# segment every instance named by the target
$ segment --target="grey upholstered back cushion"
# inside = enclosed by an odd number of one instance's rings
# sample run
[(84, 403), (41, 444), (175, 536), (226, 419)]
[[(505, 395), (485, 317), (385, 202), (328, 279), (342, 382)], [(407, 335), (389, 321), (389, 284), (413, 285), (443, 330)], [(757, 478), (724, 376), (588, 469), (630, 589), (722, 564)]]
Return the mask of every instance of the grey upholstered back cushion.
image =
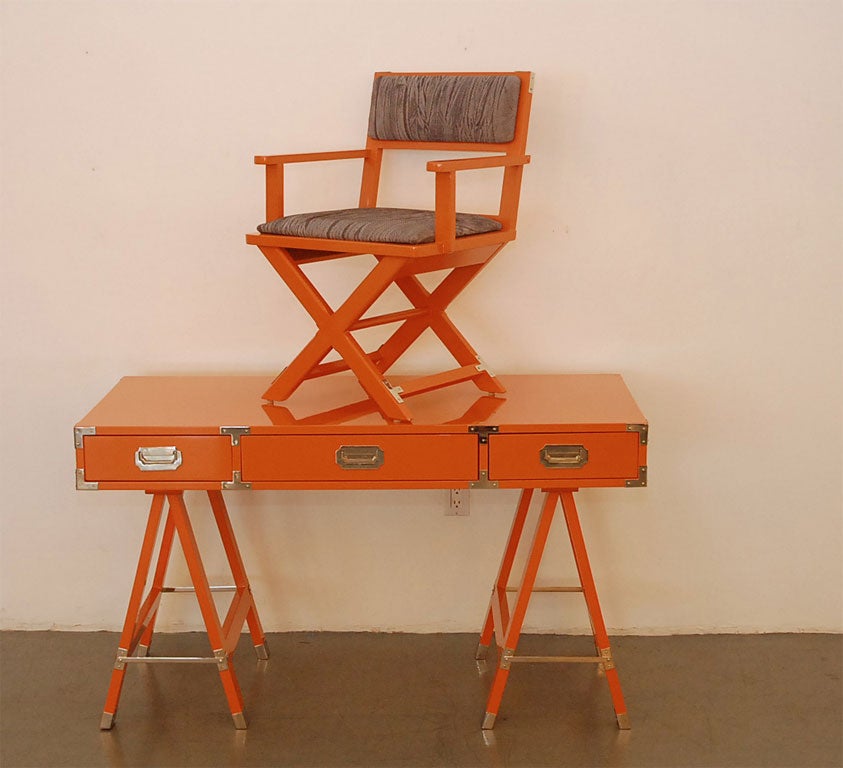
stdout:
[[(259, 233), (325, 239), (406, 244), (419, 244), (433, 242), (435, 238), (435, 216), (432, 211), (394, 208), (355, 208), (311, 213), (293, 214), (258, 226)], [(498, 221), (481, 215), (456, 213), (456, 237), (501, 230), (502, 226)]]
[(370, 111), (368, 135), (373, 139), (434, 142), (507, 143), (514, 138), (516, 117), (521, 81), (516, 75), (385, 75), (375, 78)]

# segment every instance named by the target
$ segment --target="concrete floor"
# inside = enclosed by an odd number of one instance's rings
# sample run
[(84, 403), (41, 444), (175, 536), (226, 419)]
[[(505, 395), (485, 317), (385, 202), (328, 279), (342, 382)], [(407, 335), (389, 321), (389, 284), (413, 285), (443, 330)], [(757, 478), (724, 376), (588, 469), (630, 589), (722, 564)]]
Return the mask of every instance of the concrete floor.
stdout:
[[(0, 632), (0, 763), (4, 768), (124, 766), (493, 766), (815, 766), (843, 766), (843, 635), (800, 635), (617, 637), (612, 642), (630, 712), (632, 731), (618, 732), (605, 681), (591, 665), (535, 664), (514, 666), (494, 732), (479, 729), (492, 670), (473, 659), (477, 636), (465, 634), (435, 635), (296, 633), (269, 635), (270, 660), (257, 663), (246, 635), (236, 654), (237, 668), (247, 707), (248, 731), (234, 730), (214, 665), (166, 665), (129, 667), (115, 729), (101, 733), (98, 725), (118, 636), (112, 633)], [(589, 637), (524, 636), (518, 652), (540, 654), (591, 654)], [(157, 635), (152, 653), (206, 655), (208, 646), (202, 634)]]

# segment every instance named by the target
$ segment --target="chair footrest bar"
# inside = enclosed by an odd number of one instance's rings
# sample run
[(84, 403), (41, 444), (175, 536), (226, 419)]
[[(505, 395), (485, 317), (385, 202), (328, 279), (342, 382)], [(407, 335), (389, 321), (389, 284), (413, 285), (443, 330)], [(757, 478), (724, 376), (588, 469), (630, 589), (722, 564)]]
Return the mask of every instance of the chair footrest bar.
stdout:
[(424, 308), (418, 308), (398, 311), (370, 317), (363, 318), (352, 324), (348, 330), (353, 331), (404, 321), (416, 317), (429, 314), (428, 310)]
[[(195, 593), (195, 587), (189, 586), (179, 586), (177, 587), (161, 587), (161, 593)], [(219, 586), (210, 586), (210, 592), (233, 592), (237, 590), (236, 585), (221, 585)]]
[[(535, 587), (530, 591), (533, 593), (583, 593), (583, 587), (571, 586), (546, 586), (544, 587)], [(507, 592), (517, 592), (520, 587), (509, 586), (505, 588)]]
[(445, 387), (454, 384), (473, 379), (482, 373), (476, 365), (468, 365), (433, 375), (416, 378), (406, 383), (402, 382), (402, 396), (406, 397)]

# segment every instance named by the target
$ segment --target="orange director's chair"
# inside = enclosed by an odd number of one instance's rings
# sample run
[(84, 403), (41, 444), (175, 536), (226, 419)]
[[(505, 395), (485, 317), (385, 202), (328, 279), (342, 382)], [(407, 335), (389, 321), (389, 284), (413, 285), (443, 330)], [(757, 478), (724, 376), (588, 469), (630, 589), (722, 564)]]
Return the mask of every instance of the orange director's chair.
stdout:
[[(273, 402), (285, 401), (304, 381), (349, 369), (386, 418), (398, 421), (413, 420), (404, 398), (468, 380), (484, 392), (501, 394), (504, 390), (444, 310), (492, 258), (515, 237), (522, 168), (531, 159), (525, 153), (532, 87), (531, 72), (503, 73), (377, 73), (374, 77), (366, 149), (255, 157), (255, 163), (266, 166), (266, 221), (246, 241), (257, 245), (319, 327), (315, 336), (273, 382), (262, 397)], [(283, 186), (284, 166), (289, 163), (360, 158), (363, 162), (359, 208), (284, 215)], [(383, 151), (395, 149), (483, 152), (484, 156), (427, 162), (427, 170), (435, 173), (435, 210), (377, 207), (378, 188)], [(332, 309), (303, 271), (302, 265), (362, 254), (374, 255), (376, 265), (336, 310)], [(439, 338), (458, 364), (454, 369), (405, 381), (400, 387), (391, 385), (385, 373), (428, 328)], [(457, 171), (502, 167), (503, 171), (499, 210), (493, 214), (457, 213), (455, 200)], [(404, 310), (363, 317), (379, 297), (394, 283), (412, 306)], [(356, 330), (397, 323), (397, 329), (373, 352), (365, 352), (353, 335)], [(417, 275), (450, 269), (435, 289), (427, 290)], [(333, 349), (342, 359), (322, 362)]]

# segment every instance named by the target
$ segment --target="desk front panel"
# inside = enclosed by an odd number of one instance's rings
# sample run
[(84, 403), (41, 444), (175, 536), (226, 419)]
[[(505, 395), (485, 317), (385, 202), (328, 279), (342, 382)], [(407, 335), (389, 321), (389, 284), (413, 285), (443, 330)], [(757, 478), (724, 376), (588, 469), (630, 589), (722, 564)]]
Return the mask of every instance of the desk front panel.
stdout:
[(352, 402), (354, 379), (315, 382), (313, 391), (279, 407), (267, 405), (260, 396), (270, 381), (265, 377), (126, 377), (76, 426), (77, 488), (85, 490), (107, 490), (389, 488), (548, 487), (563, 488), (646, 485), (647, 424), (619, 375), (500, 376), (508, 393), (492, 398), (468, 383), (414, 397), (417, 420), (411, 424), (388, 424), (364, 402)]

